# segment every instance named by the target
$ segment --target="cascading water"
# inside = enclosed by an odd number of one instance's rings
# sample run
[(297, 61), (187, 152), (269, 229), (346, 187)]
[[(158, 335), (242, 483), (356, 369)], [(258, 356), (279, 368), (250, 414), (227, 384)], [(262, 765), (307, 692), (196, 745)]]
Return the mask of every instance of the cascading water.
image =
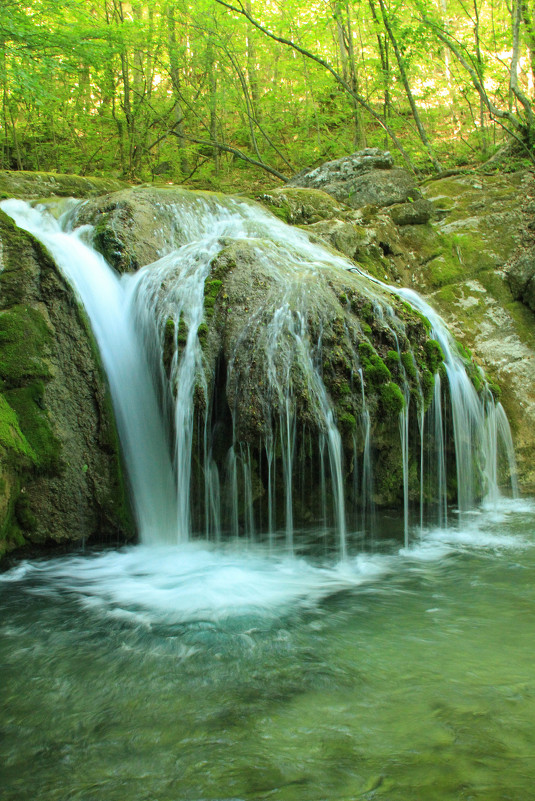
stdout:
[(120, 281), (101, 256), (83, 242), (84, 228), (69, 234), (63, 232), (59, 222), (42, 210), (33, 209), (23, 201), (10, 200), (2, 202), (2, 207), (20, 227), (30, 232), (44, 244), (79, 296), (90, 319), (110, 385), (121, 443), (127, 465), (134, 510), (141, 537), (147, 542), (170, 540), (175, 531), (175, 496), (167, 442), (156, 395), (152, 383), (147, 380), (148, 368), (145, 352), (133, 323), (129, 282)]
[[(266, 534), (271, 545), (280, 537), (291, 551), (296, 547), (297, 529), (318, 521), (334, 530), (338, 555), (347, 554), (348, 526), (373, 533), (375, 505), (380, 495), (377, 478), (381, 460), (383, 475), (397, 475), (388, 461), (397, 449), (400, 488), (388, 487), (402, 502), (405, 545), (409, 541), (411, 497), (417, 499), (420, 528), (427, 521), (446, 525), (448, 501), (448, 419), (452, 421), (459, 512), (464, 516), (480, 497), (497, 497), (501, 451), (514, 478), (514, 457), (506, 416), (484, 387), (478, 394), (454, 343), (440, 319), (416, 293), (387, 287), (356, 270), (352, 264), (310, 241), (305, 233), (288, 227), (254, 204), (230, 198), (222, 199), (178, 192), (166, 212), (176, 216), (175, 248), (153, 264), (119, 280), (105, 262), (84, 240), (90, 233), (86, 226), (66, 234), (51, 216), (20, 201), (5, 201), (1, 208), (44, 243), (78, 293), (88, 313), (108, 374), (142, 542), (181, 542), (200, 532), (216, 542), (229, 535), (253, 540)], [(407, 330), (416, 325), (394, 308), (397, 294), (426, 317), (443, 353), (448, 393), (439, 375), (418, 367)], [(398, 449), (377, 441), (390, 409), (397, 418)], [(217, 332), (223, 341), (212, 361), (214, 308), (227, 302), (225, 330)], [(239, 258), (248, 267), (247, 280), (229, 287)], [(419, 476), (416, 491), (410, 473), (413, 453)], [(241, 320), (234, 321), (231, 300), (243, 311)], [(353, 300), (333, 282), (348, 282)], [(426, 403), (423, 384), (431, 378), (431, 391)], [(374, 347), (383, 348), (389, 369)], [(373, 324), (358, 321), (364, 313)]]

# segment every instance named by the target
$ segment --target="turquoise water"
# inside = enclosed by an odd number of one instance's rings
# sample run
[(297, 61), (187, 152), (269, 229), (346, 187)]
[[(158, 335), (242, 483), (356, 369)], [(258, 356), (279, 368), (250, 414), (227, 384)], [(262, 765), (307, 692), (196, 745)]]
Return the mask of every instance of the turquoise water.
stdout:
[(535, 507), (524, 500), (475, 516), (472, 524), (461, 531), (430, 531), (406, 550), (384, 541), (380, 552), (361, 554), (338, 566), (255, 550), (213, 550), (203, 543), (175, 549), (134, 548), (23, 563), (0, 576), (2, 689), (0, 782), (5, 800), (105, 801), (232, 799), (433, 801), (455, 799), (535, 799)]

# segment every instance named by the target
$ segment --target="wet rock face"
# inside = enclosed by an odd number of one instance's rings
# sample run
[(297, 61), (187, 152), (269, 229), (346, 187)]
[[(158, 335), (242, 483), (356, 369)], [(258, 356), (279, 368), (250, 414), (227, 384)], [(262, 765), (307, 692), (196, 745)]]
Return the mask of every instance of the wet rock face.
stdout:
[(529, 225), (530, 215), (522, 211), (522, 199), (529, 204), (535, 196), (533, 177), (528, 173), (515, 173), (509, 175), (461, 176), (435, 180), (423, 189), (437, 211), (437, 219), (424, 242), (406, 234), (407, 243), (412, 239), (422, 260), (413, 270), (414, 285), (442, 315), (453, 334), (474, 353), (476, 359), (501, 387), (501, 399), (512, 427), (519, 468), (520, 483), (526, 491), (532, 492), (535, 484), (535, 319), (529, 306), (530, 294), (531, 251)]
[(165, 214), (166, 202), (169, 198), (169, 190), (138, 190), (130, 188), (87, 201), (79, 210), (76, 217), (76, 225), (90, 224), (94, 226), (93, 245), (119, 273), (134, 272), (141, 267), (156, 260), (173, 247), (175, 229), (179, 227), (178, 221), (173, 219), (172, 214)]
[[(318, 443), (328, 439), (329, 415), (340, 434), (345, 463), (344, 488), (349, 506), (354, 502), (354, 485), (365, 446), (364, 420), (370, 418), (376, 458), (374, 501), (382, 506), (399, 505), (403, 486), (399, 463), (399, 413), (404, 406), (407, 393), (412, 397), (411, 425), (417, 430), (417, 409), (427, 406), (431, 398), (436, 357), (429, 345), (429, 334), (424, 320), (401, 300), (378, 288), (370, 293), (368, 281), (343, 269), (325, 265), (299, 270), (282, 262), (274, 262), (270, 243), (259, 240), (236, 240), (223, 249), (213, 261), (205, 285), (205, 320), (198, 333), (202, 346), (206, 384), (197, 395), (198, 439), (205, 442), (222, 478), (227, 474), (226, 459), (231, 445), (247, 466), (255, 495), (255, 507), (266, 517), (269, 477), (262, 465), (271, 446), (279, 497), (284, 497), (282, 449), (295, 446), (295, 465), (302, 459), (304, 480), (309, 481), (305, 504), (301, 506), (295, 481), (294, 522), (298, 525), (319, 517), (321, 499)], [(286, 439), (289, 430), (299, 432), (293, 446)], [(284, 504), (279, 500), (280, 525), (284, 525)], [(197, 511), (202, 509), (202, 492), (197, 489)], [(207, 473), (205, 467), (198, 472), (198, 487)], [(419, 453), (410, 454), (417, 461)]]
[(320, 189), (340, 201), (355, 209), (370, 205), (385, 207), (417, 199), (421, 197), (413, 176), (406, 170), (393, 167), (393, 159), (389, 152), (373, 148), (369, 148), (338, 160), (328, 162), (311, 171), (303, 171), (290, 180), (287, 186), (303, 187)]
[(132, 534), (119, 459), (118, 443), (108, 391), (99, 366), (99, 360), (87, 322), (70, 289), (45, 251), (31, 236), (17, 228), (4, 213), (0, 211), (0, 237), (3, 270), (0, 274), (0, 477), (3, 488), (0, 510), (0, 555), (15, 548), (87, 541), (90, 537), (122, 539)]

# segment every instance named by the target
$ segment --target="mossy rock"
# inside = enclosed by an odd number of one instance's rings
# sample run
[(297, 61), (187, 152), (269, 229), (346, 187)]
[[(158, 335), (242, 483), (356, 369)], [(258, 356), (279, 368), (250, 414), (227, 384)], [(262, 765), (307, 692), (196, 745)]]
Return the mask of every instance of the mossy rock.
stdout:
[(74, 294), (42, 246), (0, 213), (0, 240), (4, 268), (0, 273), (0, 467), (1, 496), (0, 507), (0, 554), (15, 549), (112, 536), (117, 540), (132, 535), (132, 523), (119, 455), (119, 447), (109, 395), (91, 330)]
[(293, 224), (313, 224), (323, 220), (344, 219), (348, 214), (350, 210), (326, 193), (320, 190), (295, 187), (282, 187), (255, 197), (259, 202), (265, 205), (277, 216), (286, 223)]
[(0, 171), (0, 197), (4, 198), (39, 199), (53, 196), (83, 198), (96, 196), (119, 190), (127, 185), (123, 182), (115, 179), (96, 177), (85, 177), (68, 174), (22, 171)]

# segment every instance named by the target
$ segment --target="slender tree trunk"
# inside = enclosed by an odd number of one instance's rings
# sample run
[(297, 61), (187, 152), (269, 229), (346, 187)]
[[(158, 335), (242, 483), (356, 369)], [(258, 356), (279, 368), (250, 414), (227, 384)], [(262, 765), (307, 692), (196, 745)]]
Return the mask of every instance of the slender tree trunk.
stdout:
[[(380, 56), (383, 87), (383, 118), (385, 126), (388, 126), (391, 114), (390, 103), (390, 75), (389, 42), (388, 38), (380, 32), (380, 23), (374, 3), (374, 0), (369, 0), (369, 4), (375, 26), (379, 52)], [(388, 136), (385, 134), (385, 148), (388, 148)]]
[[(352, 27), (350, 13), (348, 4), (337, 3), (335, 7), (335, 15), (337, 30), (337, 36), (342, 68), (342, 72), (344, 79), (351, 87), (355, 95), (359, 90), (357, 69), (354, 54)], [(366, 146), (365, 136), (362, 127), (358, 104), (354, 96), (351, 96), (351, 103), (353, 108), (354, 124), (354, 147), (358, 149)]]
[(531, 149), (534, 143), (535, 136), (533, 112), (531, 102), (521, 90), (518, 84), (518, 65), (520, 41), (521, 1), (522, 0), (514, 0), (512, 12), (513, 40), (513, 45), (510, 72), (510, 87), (512, 93), (523, 108), (525, 117), (526, 144)]
[(405, 66), (404, 60), (401, 54), (397, 40), (394, 35), (388, 14), (383, 0), (378, 0), (384, 25), (393, 48), (400, 73), (401, 78), (418, 132), (423, 145), (428, 154), (430, 160), (437, 172), (441, 172), (441, 166), (436, 157), (422, 122), (411, 90)]
[(527, 35), (528, 48), (530, 59), (530, 64), (532, 80), (532, 85), (535, 85), (535, 26), (534, 11), (529, 5), (529, 0), (524, 0), (521, 3), (521, 15)]
[[(250, 90), (252, 110), (254, 118), (261, 123), (261, 112), (260, 93), (258, 81), (257, 58), (255, 42), (250, 28), (248, 28), (246, 37), (247, 59), (247, 74)], [(246, 7), (248, 13), (251, 13), (251, 7), (250, 0), (247, 0)]]
[(179, 62), (178, 48), (176, 34), (176, 23), (174, 13), (174, 7), (172, 2), (169, 2), (166, 9), (167, 23), (167, 39), (169, 63), (169, 69), (173, 94), (174, 108), (174, 121), (173, 130), (176, 136), (178, 144), (180, 169), (185, 176), (190, 173), (190, 165), (186, 150), (184, 115), (182, 105), (181, 86)]
[[(209, 76), (209, 128), (211, 141), (215, 143), (218, 139), (217, 132), (217, 78), (214, 54), (211, 42), (209, 42), (207, 55)], [(219, 174), (219, 151), (218, 147), (214, 145), (212, 152), (212, 156), (214, 164), (214, 172), (216, 176)]]

